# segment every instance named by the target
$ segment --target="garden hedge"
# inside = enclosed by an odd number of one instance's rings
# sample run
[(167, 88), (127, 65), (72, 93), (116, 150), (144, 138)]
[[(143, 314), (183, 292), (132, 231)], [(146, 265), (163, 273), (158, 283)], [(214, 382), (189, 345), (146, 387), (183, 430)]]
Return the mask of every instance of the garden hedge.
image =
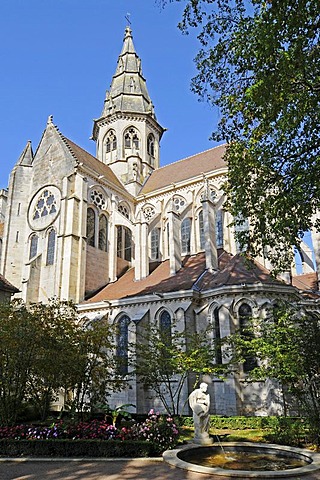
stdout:
[(137, 457), (148, 457), (157, 455), (155, 447), (151, 442), (138, 441), (104, 440), (84, 440), (80, 439), (76, 440), (65, 439), (27, 440), (0, 439), (0, 450), (1, 456), (14, 457), (26, 456), (37, 457), (85, 457), (83, 458), (94, 457), (114, 458), (125, 457), (130, 458)]

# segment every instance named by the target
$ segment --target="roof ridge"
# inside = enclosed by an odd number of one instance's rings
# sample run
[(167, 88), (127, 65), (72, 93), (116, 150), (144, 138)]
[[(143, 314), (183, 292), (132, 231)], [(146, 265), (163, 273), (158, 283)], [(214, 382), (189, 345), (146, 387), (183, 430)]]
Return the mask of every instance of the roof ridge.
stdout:
[(72, 144), (83, 151), (84, 152), (89, 155), (93, 158), (97, 160), (98, 160), (96, 157), (82, 147), (78, 145), (74, 142), (64, 135), (58, 130), (58, 132), (65, 145), (66, 145), (73, 157), (78, 161), (77, 156), (72, 147), (73, 146), (69, 144), (71, 143)]

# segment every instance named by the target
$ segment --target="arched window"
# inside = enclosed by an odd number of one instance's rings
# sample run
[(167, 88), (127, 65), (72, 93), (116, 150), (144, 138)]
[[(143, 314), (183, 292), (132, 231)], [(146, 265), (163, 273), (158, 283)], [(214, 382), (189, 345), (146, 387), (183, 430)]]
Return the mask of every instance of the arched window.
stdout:
[(87, 210), (87, 229), (86, 233), (87, 239), (87, 244), (91, 246), (95, 246), (95, 213), (93, 209), (89, 207)]
[(30, 244), (29, 259), (31, 259), (37, 255), (38, 243), (38, 237), (36, 234), (32, 234), (32, 235), (30, 238)]
[(52, 265), (54, 264), (55, 254), (56, 234), (56, 232), (53, 228), (49, 231), (48, 235), (47, 244), (47, 248), (46, 265)]
[(151, 247), (151, 259), (154, 260), (155, 260), (159, 259), (160, 253), (160, 229), (158, 228), (153, 228), (150, 235)]
[(155, 156), (155, 139), (153, 135), (151, 133), (148, 137), (147, 142), (147, 153), (153, 157)]
[(218, 364), (222, 364), (222, 355), (221, 342), (220, 323), (219, 312), (219, 308), (215, 308), (213, 314), (214, 334), (215, 341), (216, 359), (216, 363)]
[(165, 310), (161, 312), (159, 319), (159, 329), (161, 337), (161, 339), (165, 345), (167, 347), (171, 346), (172, 340), (172, 326), (171, 317), (168, 311)]
[(125, 376), (128, 372), (128, 328), (130, 320), (127, 315), (123, 315), (119, 320), (117, 324), (116, 345), (116, 351), (117, 365), (118, 373)]
[[(239, 319), (240, 333), (243, 338), (248, 341), (254, 338), (254, 336), (250, 324), (252, 317), (252, 309), (250, 305), (244, 302), (239, 308), (238, 313)], [(243, 370), (246, 374), (251, 371), (257, 367), (257, 361), (255, 357), (251, 355), (244, 351), (243, 354), (245, 360), (243, 364)]]
[(217, 248), (222, 248), (223, 246), (223, 214), (222, 210), (218, 210), (216, 213), (216, 244)]
[(124, 226), (117, 226), (117, 256), (129, 262), (131, 262), (132, 252), (132, 235), (130, 229)]
[(112, 151), (117, 149), (117, 140), (115, 132), (112, 130), (108, 132), (106, 138), (106, 153), (110, 153)]
[(99, 222), (99, 233), (98, 246), (100, 250), (107, 251), (108, 230), (108, 221), (106, 216), (104, 215), (100, 215)]
[(124, 148), (127, 149), (139, 149), (140, 145), (140, 141), (138, 131), (134, 128), (132, 127), (125, 131), (124, 136)]
[(191, 239), (191, 219), (187, 217), (182, 221), (181, 226), (181, 253), (184, 254), (188, 254), (190, 253)]
[(241, 224), (237, 224), (235, 225), (236, 243), (236, 249), (237, 253), (239, 253), (246, 250), (246, 246), (245, 245), (241, 247), (240, 243), (237, 237), (237, 234), (240, 234), (245, 232), (249, 230), (249, 222), (247, 218), (245, 219), (242, 218), (241, 220)]

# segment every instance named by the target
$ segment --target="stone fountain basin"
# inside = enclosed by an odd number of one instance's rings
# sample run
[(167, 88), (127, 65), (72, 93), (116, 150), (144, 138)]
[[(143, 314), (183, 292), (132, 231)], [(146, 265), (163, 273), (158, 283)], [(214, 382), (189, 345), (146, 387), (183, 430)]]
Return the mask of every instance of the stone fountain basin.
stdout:
[[(208, 467), (194, 464), (180, 458), (179, 455), (182, 451), (184, 457), (188, 450), (193, 453), (198, 449), (209, 448), (206, 446), (201, 446), (194, 444), (188, 444), (174, 450), (168, 450), (164, 452), (163, 457), (164, 461), (176, 467), (191, 471), (213, 475), (218, 475), (226, 477), (259, 478), (271, 479), (282, 478), (293, 478), (297, 479), (301, 476), (313, 473), (320, 470), (320, 453), (315, 453), (309, 450), (273, 444), (265, 444), (246, 442), (226, 442), (221, 444), (223, 449), (230, 452), (242, 452), (246, 451), (256, 453), (278, 455), (282, 457), (295, 458), (305, 461), (306, 465), (297, 468), (275, 471), (230, 470), (218, 467)], [(221, 451), (220, 446), (216, 444), (212, 446), (214, 453)]]

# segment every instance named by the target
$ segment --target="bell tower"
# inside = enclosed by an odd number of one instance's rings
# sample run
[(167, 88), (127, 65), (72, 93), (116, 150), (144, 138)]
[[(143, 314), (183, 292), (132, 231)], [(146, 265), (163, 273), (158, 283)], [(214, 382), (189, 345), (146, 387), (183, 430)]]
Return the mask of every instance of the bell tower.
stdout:
[(134, 47), (131, 29), (126, 26), (122, 50), (119, 56), (115, 73), (112, 79), (110, 89), (106, 93), (103, 110), (100, 118), (94, 121), (93, 133), (92, 137), (96, 142), (96, 157), (102, 162), (108, 164), (130, 193), (135, 196), (138, 194), (145, 180), (153, 170), (159, 168), (160, 146), (160, 140), (165, 129), (158, 123), (142, 72), (141, 61), (136, 52)]

